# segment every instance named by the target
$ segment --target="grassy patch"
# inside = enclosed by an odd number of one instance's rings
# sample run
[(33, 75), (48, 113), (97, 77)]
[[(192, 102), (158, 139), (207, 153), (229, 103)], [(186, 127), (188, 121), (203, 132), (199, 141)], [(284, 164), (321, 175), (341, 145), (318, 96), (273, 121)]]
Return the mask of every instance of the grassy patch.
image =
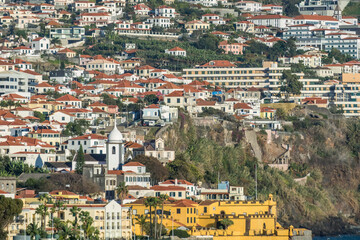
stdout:
[(360, 16), (360, 3), (358, 2), (350, 2), (345, 8), (343, 11), (343, 15), (346, 16)]

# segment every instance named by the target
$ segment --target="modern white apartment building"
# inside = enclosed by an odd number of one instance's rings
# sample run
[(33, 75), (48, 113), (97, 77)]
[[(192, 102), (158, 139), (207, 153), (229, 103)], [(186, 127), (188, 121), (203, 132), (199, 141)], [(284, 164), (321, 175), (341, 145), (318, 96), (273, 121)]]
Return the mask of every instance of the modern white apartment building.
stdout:
[(224, 87), (233, 88), (239, 87), (246, 88), (254, 87), (261, 88), (269, 87), (272, 81), (278, 81), (282, 75), (283, 70), (288, 70), (291, 68), (285, 67), (278, 67), (277, 63), (273, 62), (264, 62), (263, 67), (257, 68), (239, 68), (227, 61), (211, 61), (204, 65), (189, 69), (183, 69), (184, 74), (183, 77), (190, 80), (198, 80), (202, 81), (204, 80), (216, 86), (220, 86)]

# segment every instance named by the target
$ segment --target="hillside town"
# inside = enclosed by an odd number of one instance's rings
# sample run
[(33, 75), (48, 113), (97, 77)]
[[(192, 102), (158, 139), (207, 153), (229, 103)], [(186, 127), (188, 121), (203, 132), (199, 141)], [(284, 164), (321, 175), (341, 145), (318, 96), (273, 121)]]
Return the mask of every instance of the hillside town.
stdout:
[[(5, 213), (0, 213), (0, 239), (122, 239), (191, 238), (252, 240), (265, 239), (291, 239), (312, 240), (311, 230), (291, 225), (283, 226), (279, 221), (276, 193), (267, 192), (258, 198), (256, 169), (265, 166), (284, 173), (295, 166), (290, 164), (290, 144), (281, 144), (281, 150), (273, 160), (265, 161), (253, 132), (261, 132), (269, 144), (282, 133), (293, 133), (291, 122), (300, 113), (309, 113), (314, 118), (350, 119), (360, 117), (360, 27), (357, 15), (353, 15), (351, 9), (360, 6), (348, 1), (307, 1), (265, 4), (259, 1), (203, 0), (30, 0), (26, 1), (0, 0), (0, 198)], [(252, 156), (249, 166), (255, 183), (248, 184), (245, 178), (235, 181), (221, 174), (217, 165), (215, 174), (199, 168), (206, 178), (197, 177), (188, 154), (199, 151), (194, 140), (178, 130), (207, 135), (191, 128), (202, 127), (210, 132), (216, 124), (236, 126), (236, 131), (232, 129), (232, 141), (225, 140), (224, 146), (244, 144), (244, 156)], [(296, 184), (304, 185), (309, 175), (293, 177)], [(176, 138), (184, 138), (188, 146), (177, 145)], [(192, 175), (183, 173), (185, 166)]]

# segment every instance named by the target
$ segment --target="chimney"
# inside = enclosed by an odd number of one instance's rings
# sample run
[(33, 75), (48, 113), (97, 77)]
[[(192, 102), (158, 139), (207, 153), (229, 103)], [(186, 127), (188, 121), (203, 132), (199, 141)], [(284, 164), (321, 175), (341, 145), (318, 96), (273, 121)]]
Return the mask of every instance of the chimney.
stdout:
[(176, 177), (175, 182), (175, 186), (179, 185), (178, 184), (178, 181)]

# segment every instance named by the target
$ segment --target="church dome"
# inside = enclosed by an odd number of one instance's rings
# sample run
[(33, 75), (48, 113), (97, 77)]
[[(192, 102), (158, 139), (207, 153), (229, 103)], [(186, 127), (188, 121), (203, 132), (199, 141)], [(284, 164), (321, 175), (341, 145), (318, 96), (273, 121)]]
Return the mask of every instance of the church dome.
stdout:
[(121, 133), (116, 126), (115, 124), (113, 129), (110, 133), (108, 137), (108, 141), (111, 142), (116, 143), (121, 142), (123, 141), (123, 137)]

